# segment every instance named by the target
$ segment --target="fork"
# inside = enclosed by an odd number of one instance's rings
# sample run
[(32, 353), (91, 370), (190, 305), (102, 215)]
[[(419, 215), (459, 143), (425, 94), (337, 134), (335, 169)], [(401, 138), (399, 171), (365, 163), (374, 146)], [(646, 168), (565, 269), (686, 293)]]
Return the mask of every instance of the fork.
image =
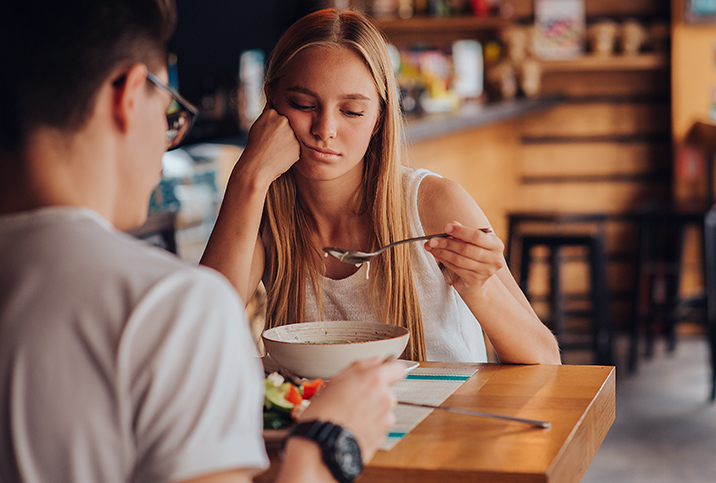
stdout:
[[(332, 247), (324, 247), (325, 256), (331, 256), (345, 263), (359, 265), (368, 262), (373, 258), (390, 248), (405, 243), (426, 240), (433, 238), (446, 238), (451, 236), (445, 233), (441, 233), (411, 238), (391, 243), (373, 252), (368, 253), (355, 250), (350, 250)], [(492, 233), (492, 228), (480, 228), (479, 230), (485, 233)]]

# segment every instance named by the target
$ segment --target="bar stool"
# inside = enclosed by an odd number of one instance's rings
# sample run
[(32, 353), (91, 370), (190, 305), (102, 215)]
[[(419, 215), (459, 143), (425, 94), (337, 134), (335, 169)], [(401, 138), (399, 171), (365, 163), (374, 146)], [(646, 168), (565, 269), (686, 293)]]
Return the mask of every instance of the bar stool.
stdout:
[[(508, 259), (514, 256), (515, 250), (519, 247), (520, 256), (518, 284), (529, 299), (529, 277), (531, 266), (535, 261), (532, 254), (534, 247), (546, 247), (549, 251), (548, 263), (550, 268), (549, 293), (550, 319), (545, 322), (551, 329), (557, 338), (563, 351), (588, 349), (592, 351), (596, 363), (602, 365), (612, 365), (612, 329), (609, 310), (610, 305), (607, 276), (607, 264), (602, 223), (607, 217), (603, 214), (537, 214), (521, 213), (510, 215), (510, 232), (508, 238)], [(565, 292), (562, 281), (562, 272), (565, 260), (562, 249), (566, 247), (583, 247), (588, 253), (585, 262), (589, 265), (590, 291), (590, 309), (586, 311), (567, 310)], [(572, 342), (566, 321), (569, 317), (590, 315), (592, 323), (589, 340), (585, 342)], [(518, 225), (531, 222), (546, 222), (556, 226), (549, 229), (532, 233), (522, 231)], [(566, 231), (562, 229), (566, 224), (597, 222), (597, 230)]]
[[(668, 351), (673, 351), (676, 343), (676, 324), (684, 318), (687, 307), (705, 308), (703, 320), (706, 324), (711, 351), (714, 384), (712, 394), (716, 388), (716, 344), (715, 338), (716, 315), (716, 209), (712, 208), (667, 206), (652, 208), (635, 214), (639, 225), (639, 254), (637, 262), (636, 297), (630, 333), (629, 371), (633, 373), (637, 368), (641, 333), (645, 335), (645, 353), (647, 357), (652, 356), (656, 322), (662, 323)], [(702, 248), (705, 289), (705, 296), (686, 300), (678, 293), (683, 270), (684, 242), (686, 230), (689, 226), (697, 228), (703, 236)]]
[(684, 303), (678, 296), (683, 264), (684, 237), (687, 226), (692, 225), (702, 228), (704, 214), (702, 210), (686, 211), (668, 207), (657, 207), (634, 213), (638, 226), (638, 252), (637, 256), (634, 312), (631, 323), (628, 368), (629, 372), (634, 373), (637, 367), (641, 334), (645, 335), (645, 357), (652, 357), (656, 324), (661, 322), (669, 353), (674, 350), (676, 342), (676, 324), (682, 318), (681, 314)]

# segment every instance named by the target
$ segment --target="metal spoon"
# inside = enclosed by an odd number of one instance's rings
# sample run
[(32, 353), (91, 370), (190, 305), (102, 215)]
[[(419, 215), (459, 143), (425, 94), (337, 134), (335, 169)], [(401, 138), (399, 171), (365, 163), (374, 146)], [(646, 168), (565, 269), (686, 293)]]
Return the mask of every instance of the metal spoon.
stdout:
[[(373, 258), (388, 249), (397, 245), (409, 242), (419, 241), (439, 237), (446, 238), (451, 236), (445, 233), (442, 233), (406, 239), (392, 243), (383, 247), (372, 253), (368, 253), (355, 250), (349, 250), (332, 247), (324, 247), (323, 250), (327, 256), (329, 255), (343, 262), (356, 265), (368, 262)], [(487, 233), (492, 233), (492, 228), (480, 228), (480, 231)]]

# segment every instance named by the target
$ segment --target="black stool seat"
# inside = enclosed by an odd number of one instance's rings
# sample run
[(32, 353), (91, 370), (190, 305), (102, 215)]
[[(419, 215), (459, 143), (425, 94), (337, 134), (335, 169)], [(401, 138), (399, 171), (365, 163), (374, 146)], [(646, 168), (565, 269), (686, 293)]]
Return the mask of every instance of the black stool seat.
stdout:
[[(529, 297), (528, 286), (530, 267), (533, 262), (531, 252), (534, 247), (541, 246), (549, 248), (551, 325), (551, 329), (560, 343), (562, 350), (585, 348), (593, 350), (597, 365), (612, 365), (612, 330), (609, 313), (609, 298), (607, 278), (607, 264), (603, 235), (600, 230), (595, 233), (547, 233), (521, 234), (521, 255), (519, 284), (524, 293)], [(566, 318), (568, 313), (565, 309), (565, 296), (561, 280), (561, 271), (564, 260), (560, 249), (569, 246), (578, 246), (585, 247), (589, 253), (587, 261), (589, 265), (591, 287), (590, 296), (592, 321), (592, 336), (586, 347), (582, 344), (568, 344), (563, 341), (566, 337)]]

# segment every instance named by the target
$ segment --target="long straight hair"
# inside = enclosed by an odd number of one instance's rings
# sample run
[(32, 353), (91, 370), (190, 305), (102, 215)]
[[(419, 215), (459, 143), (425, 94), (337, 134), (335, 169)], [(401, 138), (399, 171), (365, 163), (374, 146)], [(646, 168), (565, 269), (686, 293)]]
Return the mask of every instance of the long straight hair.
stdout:
[[(380, 100), (380, 114), (377, 129), (370, 142), (364, 157), (363, 183), (357, 200), (359, 213), (367, 213), (371, 222), (373, 247), (381, 246), (409, 236), (405, 195), (401, 180), (403, 118), (399, 107), (397, 87), (384, 37), (366, 18), (355, 12), (339, 12), (334, 9), (325, 9), (305, 16), (288, 29), (276, 46), (269, 61), (264, 89), (269, 102), (292, 59), (301, 51), (310, 47), (351, 50), (361, 57), (372, 74)], [(270, 185), (262, 221), (261, 231), (266, 251), (268, 284), (266, 328), (303, 321), (308, 282), (314, 289), (321, 318), (322, 297), (319, 276), (323, 270), (320, 254), (310, 243), (308, 229), (314, 223), (298, 196), (293, 167)], [(414, 360), (424, 360), (426, 356), (421, 312), (413, 277), (408, 244), (386, 252), (372, 261), (369, 291), (377, 321), (409, 328), (410, 337), (404, 356)]]

